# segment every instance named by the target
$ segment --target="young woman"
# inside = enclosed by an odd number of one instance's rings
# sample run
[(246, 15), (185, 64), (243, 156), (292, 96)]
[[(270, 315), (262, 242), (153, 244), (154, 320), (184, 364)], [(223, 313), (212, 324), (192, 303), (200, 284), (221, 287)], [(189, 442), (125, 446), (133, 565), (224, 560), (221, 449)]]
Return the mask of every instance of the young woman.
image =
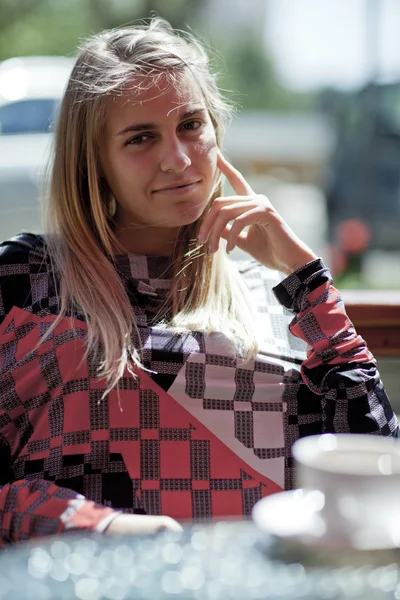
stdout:
[[(258, 498), (294, 486), (291, 447), (296, 438), (311, 434), (348, 431), (398, 436), (398, 424), (381, 383), (373, 357), (347, 317), (342, 302), (322, 261), (294, 235), (266, 197), (257, 194), (220, 152), (228, 108), (220, 94), (202, 48), (193, 38), (177, 35), (166, 22), (155, 18), (148, 25), (105, 32), (89, 40), (82, 48), (65, 93), (58, 121), (45, 236), (22, 234), (2, 243), (0, 255), (0, 527), (2, 544), (77, 528), (111, 532), (141, 533), (180, 527), (179, 523), (248, 515)], [(234, 264), (226, 254), (237, 245), (254, 260)], [(271, 291), (271, 269), (280, 271), (287, 277)], [(220, 183), (225, 175), (236, 195), (224, 196)], [(293, 313), (288, 333), (285, 308)]]

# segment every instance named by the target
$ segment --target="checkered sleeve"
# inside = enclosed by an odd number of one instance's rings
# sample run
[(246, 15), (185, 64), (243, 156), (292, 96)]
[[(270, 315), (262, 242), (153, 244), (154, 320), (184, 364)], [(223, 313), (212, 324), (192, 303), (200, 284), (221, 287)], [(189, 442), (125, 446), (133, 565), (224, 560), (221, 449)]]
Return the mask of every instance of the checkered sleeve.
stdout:
[(10, 417), (0, 404), (0, 430), (9, 432), (9, 441), (0, 431), (0, 547), (34, 537), (52, 535), (74, 529), (94, 530), (101, 533), (119, 512), (88, 500), (80, 494), (68, 488), (58, 486), (54, 482), (39, 478), (35, 479), (13, 479), (13, 455), (11, 451), (11, 446), (18, 442), (17, 437), (10, 435), (13, 429)]
[[(101, 532), (118, 513), (112, 509), (94, 503), (71, 489), (58, 486), (53, 482), (38, 478), (34, 480), (22, 479), (15, 480), (12, 471), (15, 440), (12, 434), (14, 430), (8, 410), (0, 403), (0, 547), (34, 537), (55, 534), (72, 529), (80, 529), (95, 530)], [(0, 247), (0, 325), (15, 306), (33, 313), (37, 294), (33, 290), (33, 283), (42, 288), (44, 297), (37, 304), (45, 308), (48, 289), (46, 285), (39, 283), (47, 277), (43, 252), (39, 251), (39, 238), (30, 234), (22, 234), (16, 238), (2, 243)], [(8, 360), (13, 355), (6, 343), (0, 363), (3, 376), (7, 377)], [(3, 401), (10, 402), (10, 398), (2, 387)], [(23, 415), (18, 414), (14, 420), (23, 419)]]
[(117, 513), (110, 508), (100, 506), (69, 489), (60, 487), (49, 481), (39, 480), (19, 480), (0, 487), (0, 547), (32, 538), (59, 534), (64, 531), (79, 529), (103, 531), (103, 524), (107, 525)]
[[(57, 534), (67, 530), (78, 529), (95, 530), (100, 533), (105, 529), (111, 520), (119, 513), (110, 508), (104, 507), (86, 499), (81, 495), (70, 489), (58, 486), (53, 482), (42, 479), (29, 480), (25, 479), (12, 481), (12, 458), (11, 445), (7, 440), (5, 436), (0, 433), (0, 548), (12, 543), (23, 541), (31, 538)], [(8, 416), (0, 408), (0, 427), (7, 429)]]
[(315, 259), (290, 275), (273, 289), (280, 303), (296, 314), (290, 325), (290, 333), (306, 342), (308, 347), (307, 356), (302, 365), (301, 371), (303, 380), (310, 391), (322, 397), (323, 431), (333, 432), (377, 433), (389, 436), (399, 436), (398, 423), (380, 379), (375, 360), (362, 337), (358, 335), (345, 310), (344, 304), (339, 293), (333, 286), (330, 272), (321, 259)]
[(32, 295), (32, 284), (37, 282), (41, 278), (43, 279), (47, 277), (47, 266), (45, 263), (43, 251), (39, 251), (41, 238), (32, 234), (21, 234), (13, 238), (0, 243), (0, 325), (11, 310), (15, 306), (32, 310), (35, 299)]

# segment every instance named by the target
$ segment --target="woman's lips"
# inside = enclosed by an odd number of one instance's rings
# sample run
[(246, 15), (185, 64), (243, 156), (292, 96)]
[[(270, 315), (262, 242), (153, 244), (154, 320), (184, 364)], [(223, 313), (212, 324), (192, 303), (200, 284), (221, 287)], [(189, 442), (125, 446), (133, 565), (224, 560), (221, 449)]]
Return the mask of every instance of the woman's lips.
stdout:
[(200, 180), (195, 182), (176, 186), (157, 190), (154, 193), (166, 195), (184, 195), (193, 191), (200, 185)]

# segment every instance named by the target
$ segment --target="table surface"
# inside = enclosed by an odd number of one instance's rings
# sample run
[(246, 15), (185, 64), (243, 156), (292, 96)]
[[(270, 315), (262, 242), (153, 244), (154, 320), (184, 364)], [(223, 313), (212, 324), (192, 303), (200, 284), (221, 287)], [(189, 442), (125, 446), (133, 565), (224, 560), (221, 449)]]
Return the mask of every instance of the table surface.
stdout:
[(353, 567), (306, 566), (297, 560), (278, 559), (274, 553), (276, 541), (257, 530), (251, 522), (241, 523), (219, 523), (208, 526), (194, 526), (179, 534), (165, 533), (150, 537), (110, 537), (86, 534), (67, 534), (57, 538), (45, 538), (0, 551), (0, 599), (59, 600), (74, 598), (85, 600), (164, 600), (173, 598), (217, 600), (275, 599), (286, 600), (298, 598), (333, 600), (341, 598), (356, 600), (381, 600), (400, 598), (400, 566), (395, 563), (379, 566), (368, 565)]

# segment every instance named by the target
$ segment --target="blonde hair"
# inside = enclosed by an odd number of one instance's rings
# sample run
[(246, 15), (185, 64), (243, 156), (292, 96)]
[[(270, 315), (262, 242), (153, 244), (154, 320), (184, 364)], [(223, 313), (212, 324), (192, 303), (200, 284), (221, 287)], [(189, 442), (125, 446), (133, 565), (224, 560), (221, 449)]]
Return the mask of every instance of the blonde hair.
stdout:
[[(98, 363), (98, 375), (107, 379), (107, 392), (117, 385), (127, 368), (134, 375), (133, 363), (141, 369), (140, 340), (133, 309), (122, 281), (115, 267), (115, 249), (120, 248), (114, 232), (110, 208), (112, 201), (109, 190), (101, 176), (99, 164), (99, 140), (106, 117), (106, 101), (109, 96), (119, 92), (138, 75), (151, 76), (150, 84), (163, 73), (174, 76), (189, 68), (200, 87), (216, 133), (217, 142), (220, 147), (230, 109), (219, 92), (214, 75), (210, 73), (208, 59), (203, 47), (193, 36), (175, 32), (167, 22), (155, 17), (150, 22), (103, 32), (90, 38), (82, 47), (71, 75), (62, 103), (55, 135), (50, 191), (46, 211), (46, 241), (55, 272), (60, 280), (61, 307), (59, 316), (53, 326), (70, 310), (79, 309), (83, 314), (88, 325), (87, 351)], [(190, 248), (198, 233), (201, 220), (182, 228), (172, 256), (172, 283), (159, 316), (161, 326), (195, 331), (221, 332), (237, 343), (243, 356), (250, 357), (256, 350), (256, 340), (244, 284), (222, 251), (209, 255)], [(223, 193), (219, 178), (212, 200)]]

